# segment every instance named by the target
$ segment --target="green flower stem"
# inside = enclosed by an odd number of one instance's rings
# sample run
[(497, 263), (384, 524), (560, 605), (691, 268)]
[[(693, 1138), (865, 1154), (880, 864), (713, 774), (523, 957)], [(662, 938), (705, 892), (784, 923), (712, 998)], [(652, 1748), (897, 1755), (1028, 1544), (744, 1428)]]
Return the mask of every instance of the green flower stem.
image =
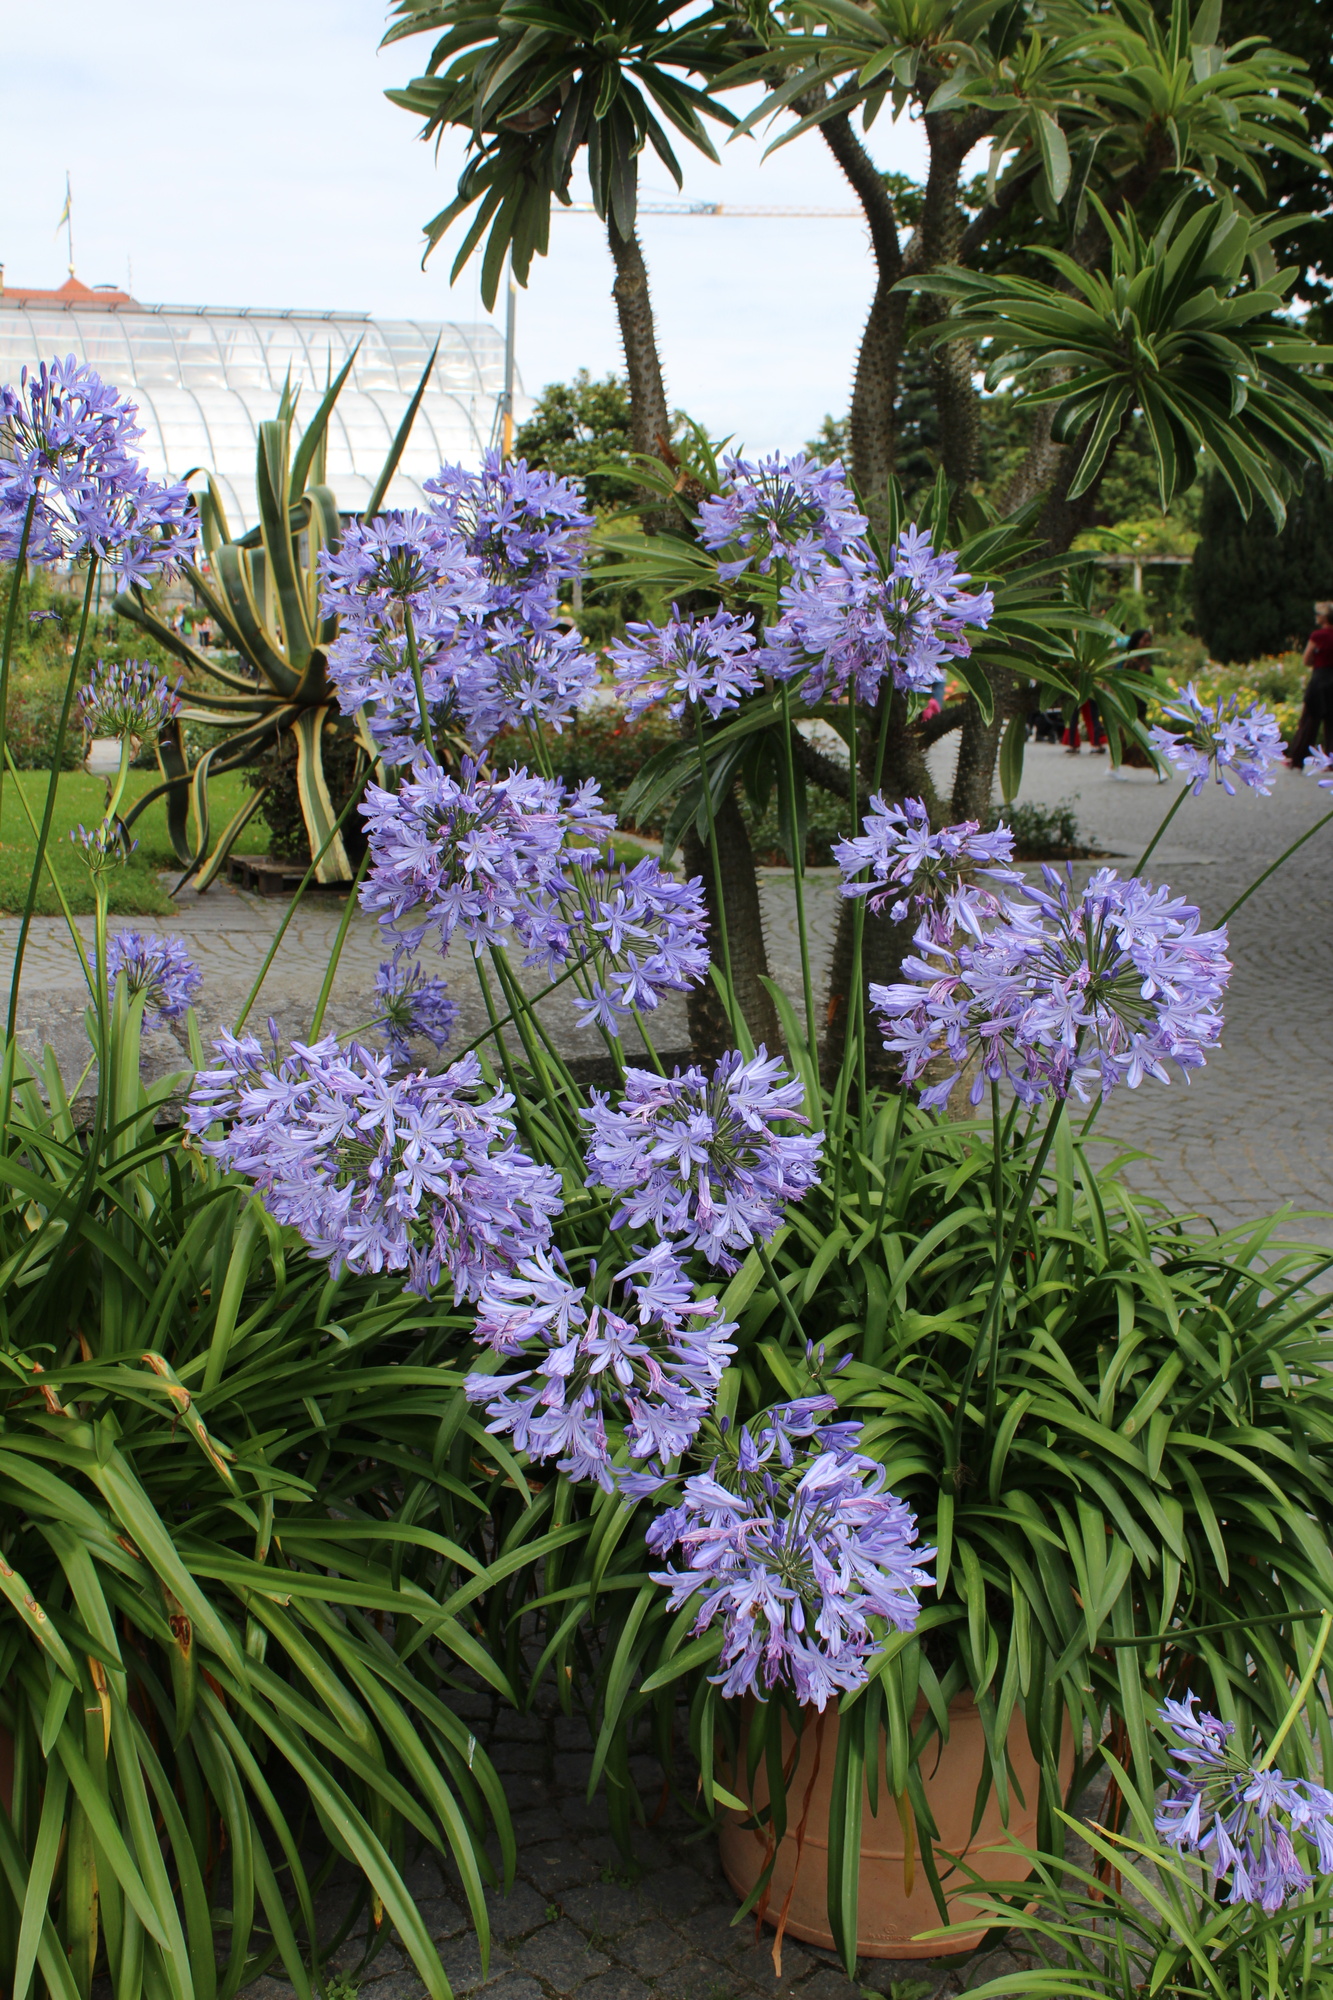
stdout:
[(952, 1441), (953, 1472), (956, 1483), (962, 1473), (962, 1440), (969, 1398), (983, 1352), (987, 1352), (987, 1404), (989, 1425), (998, 1377), (999, 1340), (992, 1338), (1002, 1300), (1006, 1276), (1020, 1232), (1051, 1148), (1059, 1121), (1065, 1108), (1064, 1099), (1056, 1101), (1048, 1120), (1014, 1214), (1005, 1235), (984, 1317), (974, 1342), (955, 1410)]
[(754, 1247), (766, 1277), (772, 1286), (789, 1325), (799, 1342), (804, 1343), (806, 1338), (803, 1328), (785, 1288), (780, 1282), (765, 1245), (757, 1240)]
[(311, 862), (299, 885), (272, 941), (232, 1032), (239, 1035), (258, 996), (286, 933), (321, 861), (359, 801), (375, 767), (369, 765)]
[(1294, 842), (1232, 903), (1219, 920), (1219, 927), (1228, 923), (1233, 915), (1264, 882), (1281, 867), (1295, 852), (1333, 819), (1333, 811), (1320, 819)]
[(111, 832), (118, 817), (118, 810), (125, 788), (134, 751), (132, 737), (121, 737), (118, 768), (107, 799), (103, 817), (103, 826), (107, 833)]
[[(503, 951), (493, 946), (490, 953), (503, 992), (510, 1005), (510, 1016), (522, 1037), (530, 1065), (536, 1075), (543, 1076), (545, 1061), (531, 1039), (531, 1031), (539, 1037), (558, 1078), (576, 1100), (579, 1096), (579, 1087), (548, 1031), (523, 993)], [(576, 1146), (581, 1135), (577, 1120), (567, 1117), (567, 1108), (559, 1097), (553, 1097), (565, 1119), (567, 1129)]]
[(358, 892), (370, 864), (370, 851), (367, 847), (348, 892), (312, 1020), (310, 1031), (311, 1042), (318, 1040), (340, 960), (358, 903)]
[[(13, 565), (4, 626), (3, 641), (0, 645), (0, 743), (7, 743), (7, 707), (11, 661), (21, 590), (25, 575), (27, 554), (38, 495), (35, 487), (26, 509), (18, 547)], [(3, 803), (3, 766), (0, 766), (0, 809)]]
[(1134, 877), (1139, 876), (1172, 820), (1184, 801), (1190, 794), (1190, 787), (1182, 783), (1176, 797), (1163, 817), (1151, 839), (1131, 872)]
[(894, 1126), (888, 1157), (884, 1169), (884, 1179), (876, 1222), (873, 1243), (877, 1251), (888, 1213), (890, 1198), (905, 1119), (907, 1092), (905, 1088), (900, 1086), (897, 1096)]
[(665, 1069), (637, 1006), (632, 1006), (631, 1012), (648, 1057), (659, 1076), (666, 1077)]
[(1310, 1661), (1293, 1695), (1285, 1716), (1258, 1767), (1262, 1771), (1268, 1769), (1274, 1762), (1283, 1742), (1301, 1712), (1320, 1669), (1330, 1633), (1333, 1629), (1333, 1612), (1324, 1610)]
[[(476, 1037), (459, 1052), (455, 1061), (479, 1048), (502, 1028), (515, 1022), (512, 1008), (480, 1035)], [(575, 976), (580, 968), (572, 963), (560, 976), (532, 996), (525, 996), (524, 1004), (533, 1009), (545, 998)]]
[(498, 1029), (497, 1015), (494, 998), (483, 960), (479, 956), (474, 958), (474, 966), (489, 1018), (495, 1033), (496, 1046), (508, 1089), (514, 1100), (514, 1108), (529, 1148), (535, 1157), (540, 1157), (537, 1136), (529, 1120), (526, 1102), (520, 1090), (510, 1051)]
[(108, 895), (103, 873), (99, 871), (93, 877), (95, 905), (95, 960), (93, 969), (96, 985), (96, 1008), (98, 1024), (98, 1131), (104, 1131), (111, 1084), (111, 1026), (107, 955), (108, 931)]
[(723, 883), (715, 822), (710, 775), (708, 769), (701, 706), (694, 702), (696, 741), (709, 835), (709, 846), (717, 898), (717, 919), (730, 1006), (737, 1006), (731, 959)]
[(430, 720), (421, 667), (416, 643), (414, 624), (410, 605), (404, 602), (404, 625), (408, 663), (416, 692), (420, 719), (425, 744), (432, 761), (438, 763), (435, 742)]
[[(34, 830), (36, 842), (34, 861), (13, 962), (6, 1034), (12, 1042), (15, 1033), (22, 967), (56, 807), (63, 755), (90, 614), (97, 561), (95, 557), (90, 560), (78, 632), (64, 695), (40, 831)], [(25, 814), (31, 820), (21, 786), (16, 778), (16, 784)], [(64, 897), (57, 884), (57, 893), (64, 907)], [(6, 738), (1, 738), (6, 744), (6, 762), (10, 762)], [(55, 881), (54, 869), (50, 878)]]
[(804, 899), (804, 844), (798, 819), (795, 776), (795, 762), (789, 685), (784, 680), (782, 688), (783, 733), (787, 781), (788, 809), (792, 840), (791, 857), (793, 868), (793, 883), (800, 949), (804, 1006), (806, 1018), (806, 1036), (812, 1063), (818, 1065), (816, 1022)]

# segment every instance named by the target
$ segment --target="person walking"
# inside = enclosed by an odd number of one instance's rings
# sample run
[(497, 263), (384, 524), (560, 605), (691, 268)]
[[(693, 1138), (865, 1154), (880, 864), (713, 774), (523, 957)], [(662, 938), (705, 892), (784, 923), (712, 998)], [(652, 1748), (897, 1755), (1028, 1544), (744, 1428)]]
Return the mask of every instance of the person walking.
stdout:
[(1303, 664), (1311, 669), (1296, 734), (1288, 748), (1286, 761), (1291, 768), (1301, 769), (1311, 749), (1317, 746), (1333, 752), (1333, 601), (1318, 601), (1314, 607), (1317, 623), (1304, 651)]

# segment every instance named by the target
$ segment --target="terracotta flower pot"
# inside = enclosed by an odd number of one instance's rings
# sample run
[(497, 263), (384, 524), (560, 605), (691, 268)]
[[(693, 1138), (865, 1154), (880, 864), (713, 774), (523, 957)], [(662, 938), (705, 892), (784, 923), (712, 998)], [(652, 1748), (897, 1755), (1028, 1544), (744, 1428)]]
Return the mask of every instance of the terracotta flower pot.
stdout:
[[(1003, 1881), (1015, 1873), (1007, 1840), (1033, 1845), (1037, 1822), (1038, 1767), (1029, 1748), (1023, 1714), (1016, 1711), (1007, 1741), (1010, 1760), (1024, 1803), (1011, 1791), (1007, 1829), (993, 1789), (975, 1836), (970, 1835), (976, 1796), (986, 1757), (983, 1725), (970, 1693), (951, 1702), (949, 1742), (932, 1746), (922, 1760), (926, 1794), (939, 1831), (938, 1864), (952, 1920), (967, 1919), (969, 1879), (959, 1871), (950, 1883), (945, 1855), (956, 1855), (983, 1876)], [(827, 1918), (828, 1823), (839, 1726), (836, 1701), (829, 1703), (822, 1720), (811, 1710), (802, 1736), (799, 1757), (788, 1790), (788, 1826), (769, 1885), (763, 1918), (776, 1927), (791, 1890), (784, 1930), (793, 1937), (828, 1948), (834, 1945)], [(896, 1806), (880, 1782), (878, 1814), (872, 1817), (868, 1795), (863, 1807), (857, 1954), (873, 1958), (925, 1958), (940, 1955), (939, 1942), (914, 1942), (919, 1933), (939, 1927), (941, 1920), (917, 1851), (909, 1874), (904, 1833)], [(768, 1859), (765, 1833), (730, 1811), (719, 1828), (720, 1857), (728, 1882), (741, 1898), (748, 1895)], [(753, 1801), (762, 1808), (769, 1800), (764, 1763), (756, 1771)], [(984, 1925), (949, 1945), (956, 1952), (974, 1949), (986, 1932)], [(795, 1831), (814, 1775), (798, 1863)], [(743, 1771), (729, 1788), (746, 1797)], [(794, 1741), (783, 1721), (784, 1760)], [(1066, 1745), (1063, 1776), (1072, 1768), (1072, 1746)]]

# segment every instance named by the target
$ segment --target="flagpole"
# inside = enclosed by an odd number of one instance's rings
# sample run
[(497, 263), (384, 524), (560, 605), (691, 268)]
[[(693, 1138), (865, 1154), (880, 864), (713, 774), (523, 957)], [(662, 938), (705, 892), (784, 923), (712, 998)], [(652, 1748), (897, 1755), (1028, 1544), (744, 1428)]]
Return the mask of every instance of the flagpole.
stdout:
[(66, 196), (63, 213), (61, 219), (67, 230), (68, 273), (72, 279), (75, 274), (72, 237), (72, 198), (70, 174), (67, 168), (66, 179)]

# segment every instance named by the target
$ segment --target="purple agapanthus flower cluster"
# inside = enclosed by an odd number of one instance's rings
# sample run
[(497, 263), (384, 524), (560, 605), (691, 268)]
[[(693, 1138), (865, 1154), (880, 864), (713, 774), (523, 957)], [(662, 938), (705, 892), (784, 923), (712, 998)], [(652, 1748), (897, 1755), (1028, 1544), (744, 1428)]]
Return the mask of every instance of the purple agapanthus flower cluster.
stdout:
[(1225, 930), (1202, 931), (1197, 909), (1151, 885), (1103, 868), (1076, 894), (1071, 876), (1046, 867), (1043, 888), (1024, 882), (1021, 901), (1005, 897), (999, 917), (980, 935), (942, 943), (927, 924), (915, 935), (920, 954), (904, 961), (905, 982), (870, 986), (871, 1003), (882, 1017), (885, 1047), (902, 1059), (904, 1080), (913, 1084), (933, 1060), (948, 1066), (949, 1074), (921, 1092), (921, 1103), (935, 1108), (946, 1102), (967, 1062), (978, 1061), (971, 1101), (978, 1102), (988, 1082), (1007, 1079), (1024, 1102), (1109, 1091), (1120, 1081), (1134, 1087), (1147, 1075), (1168, 1082), (1167, 1060), (1186, 1072), (1202, 1065), (1221, 1035), (1221, 999), (1230, 975)]
[(500, 1355), (530, 1363), (514, 1373), (469, 1375), (465, 1388), (470, 1401), (485, 1404), (490, 1432), (507, 1435), (534, 1459), (558, 1458), (559, 1469), (572, 1477), (596, 1479), (607, 1491), (616, 1486), (614, 1428), (621, 1427), (630, 1457), (660, 1467), (687, 1449), (715, 1400), (720, 1378), (733, 1352), (734, 1325), (724, 1319), (716, 1298), (696, 1299), (671, 1247), (660, 1242), (621, 1268), (612, 1291), (620, 1293), (619, 1305), (594, 1299), (592, 1286), (585, 1292), (572, 1283), (562, 1262), (540, 1252), (523, 1261), (513, 1276), (495, 1275), (481, 1293), (474, 1337)]
[(966, 627), (986, 627), (995, 608), (991, 591), (966, 592), (961, 587), (971, 579), (959, 571), (954, 553), (935, 550), (928, 534), (911, 526), (899, 535), (885, 572), (870, 545), (862, 545), (845, 564), (813, 568), (783, 589), (779, 622), (766, 635), (774, 673), (783, 678), (808, 669), (803, 693), (808, 700), (840, 698), (852, 690), (860, 701), (874, 701), (886, 682), (912, 694), (926, 694), (942, 676), (947, 662), (971, 653)]
[(710, 1078), (695, 1065), (668, 1078), (642, 1069), (628, 1068), (619, 1106), (593, 1090), (591, 1107), (581, 1114), (590, 1127), (588, 1186), (604, 1186), (623, 1200), (611, 1226), (650, 1227), (684, 1247), (697, 1248), (713, 1266), (732, 1272), (754, 1242), (767, 1242), (780, 1226), (786, 1203), (800, 1199), (817, 1182), (822, 1141), (817, 1137), (779, 1132), (776, 1126), (808, 1123), (802, 1110), (803, 1087), (762, 1047), (748, 1063), (736, 1050), (720, 1058)]
[(138, 408), (71, 355), (22, 372), (18, 387), (0, 384), (0, 560), (16, 560), (27, 527), (26, 559), (46, 566), (96, 555), (112, 568), (125, 588), (175, 570), (194, 553), (195, 525), (189, 494), (184, 484), (166, 485), (152, 480), (133, 450), (143, 433), (135, 421)]
[(614, 666), (617, 686), (631, 716), (638, 716), (659, 701), (667, 700), (672, 716), (681, 716), (686, 703), (702, 704), (714, 721), (761, 685), (752, 619), (721, 611), (709, 616), (682, 616), (675, 605), (665, 626), (634, 622), (627, 627), (627, 639), (612, 642), (608, 650)]
[(104, 662), (97, 660), (78, 698), (78, 715), (86, 735), (141, 740), (156, 734), (162, 723), (174, 717), (182, 707), (179, 693), (152, 664), (133, 660)]
[(96, 875), (125, 864), (138, 847), (138, 840), (129, 837), (118, 818), (101, 822), (90, 830), (80, 824), (70, 832), (70, 840), (91, 874)]
[(423, 758), (396, 794), (370, 785), (363, 813), (372, 862), (361, 894), (362, 902), (407, 948), (415, 949), (432, 930), (442, 951), (456, 929), (476, 948), (503, 941), (548, 886), (558, 886), (569, 838), (597, 838), (615, 827), (593, 783), (568, 793), (559, 783), (518, 771), (499, 778), (485, 777), (465, 758), (456, 779)]
[(340, 548), (320, 557), (324, 614), (340, 619), (328, 666), (345, 712), (365, 706), (377, 745), (390, 762), (408, 762), (418, 753), (423, 738), (413, 652), (433, 729), (458, 730), (480, 752), (501, 729), (534, 719), (559, 729), (596, 679), (596, 662), (559, 622), (558, 586), (581, 566), (591, 520), (573, 483), (490, 454), (480, 473), (447, 466), (424, 487), (432, 498), (429, 511), (382, 518), (347, 530)]
[[(185, 1123), (207, 1154), (253, 1181), (275, 1219), (294, 1228), (334, 1272), (405, 1272), (405, 1289), (429, 1297), (447, 1270), (457, 1299), (475, 1299), (494, 1274), (511, 1270), (550, 1242), (551, 1220), (561, 1209), (559, 1175), (535, 1163), (513, 1143), (510, 1095), (486, 1095), (477, 1056), (466, 1056), (439, 1077), (418, 1073), (395, 1077), (391, 1058), (353, 1044), (344, 1050), (333, 1037), (311, 1045), (294, 1044), (284, 1060), (253, 1037), (224, 1036), (214, 1045), (221, 1062), (196, 1076)], [(202, 1137), (218, 1119), (225, 1121), (222, 1137)]]
[(682, 991), (704, 978), (708, 972), (707, 921), (701, 877), (681, 883), (651, 855), (632, 866), (615, 863), (613, 849), (568, 848), (559, 867), (515, 914), (515, 928), (528, 948), (527, 966), (543, 966), (552, 979), (572, 963), (583, 966), (589, 991), (574, 995), (573, 1007), (585, 1020), (618, 1035), (633, 1011), (652, 1012), (665, 992)]
[(1317, 747), (1313, 747), (1307, 754), (1306, 762), (1301, 767), (1302, 775), (1307, 769), (1318, 774), (1317, 781), (1321, 789), (1333, 790), (1333, 756)]
[(202, 982), (201, 974), (180, 940), (122, 930), (110, 937), (107, 947), (107, 984), (113, 996), (118, 982), (122, 980), (129, 996), (145, 995), (144, 1025), (152, 1028), (180, 1018), (192, 1005)]
[(1188, 1692), (1183, 1702), (1167, 1700), (1159, 1715), (1176, 1739), (1169, 1752), (1178, 1765), (1177, 1788), (1155, 1814), (1155, 1828), (1165, 1843), (1180, 1852), (1198, 1854), (1210, 1862), (1215, 1885), (1230, 1875), (1229, 1903), (1257, 1903), (1270, 1915), (1312, 1883), (1295, 1842), (1299, 1839), (1313, 1848), (1319, 1873), (1333, 1873), (1333, 1793), (1308, 1779), (1286, 1777), (1280, 1770), (1255, 1767), (1233, 1749), (1234, 1724), (1196, 1710), (1196, 1697)]
[(1149, 730), (1150, 745), (1186, 779), (1194, 796), (1199, 795), (1211, 773), (1229, 795), (1235, 796), (1233, 776), (1246, 786), (1266, 796), (1271, 792), (1272, 776), (1281, 763), (1284, 747), (1279, 724), (1272, 713), (1256, 704), (1242, 711), (1234, 697), (1219, 697), (1211, 709), (1201, 700), (1191, 682), (1177, 703), (1165, 705), (1165, 714), (1186, 726), (1175, 731), (1157, 724)]
[(323, 614), (338, 619), (338, 631), (329, 650), (329, 673), (345, 713), (366, 706), (375, 743), (390, 762), (406, 761), (415, 754), (421, 740), (420, 706), (411, 662), (414, 656), (431, 713), (437, 722), (453, 720), (455, 676), (476, 642), (476, 619), (486, 610), (490, 596), (480, 564), (471, 558), (450, 526), (418, 511), (348, 525), (337, 548), (319, 553)]
[(435, 515), (482, 565), (500, 612), (514, 612), (539, 625), (549, 616), (558, 587), (581, 570), (593, 522), (578, 484), (514, 458), (507, 461), (499, 451), (490, 451), (478, 473), (456, 465), (443, 467), (436, 477), (425, 482), (425, 491), (433, 497)]
[(752, 568), (765, 575), (778, 563), (795, 575), (820, 572), (861, 547), (868, 520), (859, 510), (840, 464), (823, 465), (800, 453), (791, 458), (774, 456), (755, 464), (733, 455), (725, 458), (722, 492), (701, 502), (698, 512), (698, 533), (705, 548), (715, 552), (735, 548), (739, 554), (718, 565), (721, 578), (731, 581)]
[(558, 735), (598, 679), (597, 661), (583, 646), (578, 632), (559, 628), (552, 617), (548, 622), (523, 621), (510, 611), (481, 624), (467, 625), (453, 659), (453, 697), (472, 745), (481, 750), (502, 730), (526, 722), (547, 723)]
[(915, 1592), (932, 1582), (925, 1565), (935, 1552), (916, 1546), (916, 1521), (905, 1503), (887, 1490), (884, 1468), (855, 1448), (848, 1426), (825, 1427), (830, 1398), (812, 1398), (727, 1437), (728, 1450), (706, 1472), (685, 1479), (680, 1504), (663, 1511), (647, 1530), (648, 1545), (661, 1556), (679, 1548), (684, 1566), (652, 1574), (668, 1589), (673, 1610), (700, 1596), (695, 1632), (724, 1621), (719, 1673), (713, 1677), (727, 1697), (765, 1693), (783, 1682), (792, 1686), (799, 1701), (822, 1711), (830, 1697), (853, 1690), (867, 1679), (868, 1663), (882, 1642), (871, 1619), (903, 1631), (913, 1629), (919, 1612)]
[[(1021, 878), (1009, 869), (1014, 849), (1013, 834), (1003, 826), (984, 833), (978, 821), (965, 821), (932, 833), (927, 809), (921, 800), (907, 799), (898, 807), (875, 795), (863, 823), (863, 834), (839, 842), (832, 851), (843, 876), (842, 894), (847, 897), (865, 896), (875, 914), (888, 905), (895, 924), (914, 914), (940, 942), (946, 942), (959, 927), (979, 939), (983, 922), (999, 914), (1000, 899), (997, 891), (977, 885), (971, 876), (979, 868), (998, 881), (1018, 882)], [(870, 871), (868, 880), (855, 880), (865, 869)]]
[(448, 1040), (458, 1016), (458, 1006), (448, 998), (445, 979), (427, 976), (419, 965), (399, 956), (380, 965), (375, 981), (378, 1026), (382, 1029), (386, 1045), (395, 1062), (404, 1065), (410, 1060), (412, 1040), (419, 1038), (428, 1041), (439, 1051)]

